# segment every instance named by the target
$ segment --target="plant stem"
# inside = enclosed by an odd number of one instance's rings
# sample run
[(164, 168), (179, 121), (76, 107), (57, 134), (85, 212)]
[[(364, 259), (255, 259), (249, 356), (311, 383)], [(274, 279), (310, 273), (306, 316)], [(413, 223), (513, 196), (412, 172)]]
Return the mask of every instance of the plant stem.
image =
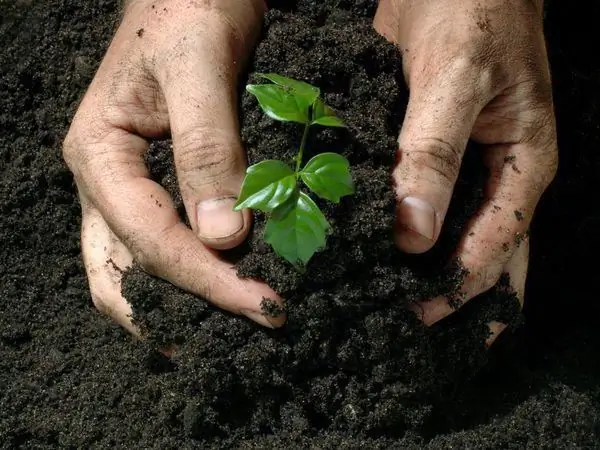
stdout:
[(303, 157), (304, 150), (308, 135), (310, 126), (310, 122), (308, 122), (305, 126), (304, 132), (302, 138), (299, 149), (296, 159), (296, 167), (295, 171), (297, 178), (300, 171), (301, 166)]

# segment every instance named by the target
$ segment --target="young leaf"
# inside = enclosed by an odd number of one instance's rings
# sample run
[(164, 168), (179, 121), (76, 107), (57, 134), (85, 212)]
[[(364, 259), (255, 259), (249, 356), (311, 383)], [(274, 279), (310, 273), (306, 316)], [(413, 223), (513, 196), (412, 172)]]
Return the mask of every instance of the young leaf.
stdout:
[(330, 127), (345, 127), (345, 125), (341, 119), (337, 117), (335, 111), (324, 103), (322, 99), (317, 98), (314, 104), (313, 109), (311, 124), (317, 124)]
[(283, 204), (298, 190), (296, 177), (294, 171), (287, 165), (281, 161), (273, 160), (264, 160), (248, 168), (242, 186), (238, 200), (234, 206), (234, 210), (240, 210), (244, 208), (250, 208), (268, 213), (272, 212), (274, 209)]
[(272, 84), (262, 84), (260, 85), (247, 85), (246, 90), (257, 98), (260, 106), (265, 113), (274, 120), (283, 121), (290, 121), (305, 124), (309, 122), (309, 107), (305, 105), (283, 87)]
[(265, 230), (265, 241), (271, 245), (276, 253), (297, 267), (305, 265), (317, 251), (325, 246), (327, 234), (331, 231), (330, 225), (318, 207), (309, 196), (301, 191), (284, 204), (279, 207), (287, 210), (287, 214), (278, 214), (276, 209), (268, 221)]
[(296, 80), (274, 73), (270, 73), (266, 74), (257, 74), (257, 76), (268, 80), (284, 88), (294, 95), (298, 103), (307, 110), (313, 104), (320, 94), (320, 89), (305, 82)]
[(354, 194), (354, 184), (349, 169), (350, 165), (347, 159), (341, 155), (334, 153), (323, 153), (315, 156), (307, 163), (300, 173), (300, 175), (305, 184), (316, 194), (320, 197), (338, 204), (341, 197)]

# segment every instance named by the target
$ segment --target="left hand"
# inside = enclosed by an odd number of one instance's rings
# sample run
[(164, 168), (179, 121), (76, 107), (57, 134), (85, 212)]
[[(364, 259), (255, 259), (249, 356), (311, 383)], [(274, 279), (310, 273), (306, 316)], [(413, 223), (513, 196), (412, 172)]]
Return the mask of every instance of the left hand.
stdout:
[[(419, 254), (430, 249), (438, 238), (449, 204), (468, 139), (484, 145), (484, 160), (490, 172), (484, 202), (466, 227), (455, 254), (467, 271), (461, 291), (463, 303), (495, 286), (502, 273), (508, 272), (512, 289), (523, 300), (528, 262), (528, 229), (538, 201), (556, 173), (558, 161), (557, 143), (550, 76), (543, 32), (542, 0), (381, 0), (375, 19), (376, 30), (398, 46), (403, 56), (404, 72), (410, 92), (409, 104), (399, 138), (398, 163), (393, 173), (397, 196), (397, 220), (396, 243), (402, 251)], [(447, 298), (440, 297), (422, 303), (421, 315), (425, 324), (430, 325), (454, 312)], [(504, 324), (492, 322), (490, 344), (504, 328)]]
[[(132, 319), (132, 307), (122, 294), (122, 272), (135, 261), (147, 272), (235, 314), (242, 314), (264, 326), (274, 328), (284, 325), (285, 313), (274, 317), (263, 314), (262, 301), (267, 298), (277, 302), (282, 301), (271, 288), (259, 281), (239, 278), (233, 265), (222, 257), (219, 251), (235, 247), (245, 239), (251, 227), (251, 212), (235, 213), (232, 209), (246, 170), (246, 156), (239, 137), (236, 86), (245, 62), (251, 54), (261, 27), (264, 10), (263, 0), (221, 0), (217, 2), (198, 2), (186, 0), (138, 0), (126, 2), (122, 21), (98, 70), (78, 109), (64, 143), (63, 155), (75, 178), (82, 207), (81, 248), (94, 306), (137, 336), (141, 332)], [(149, 139), (169, 136), (173, 138), (173, 157), (180, 191), (190, 227), (182, 221), (168, 192), (152, 179), (144, 158)]]

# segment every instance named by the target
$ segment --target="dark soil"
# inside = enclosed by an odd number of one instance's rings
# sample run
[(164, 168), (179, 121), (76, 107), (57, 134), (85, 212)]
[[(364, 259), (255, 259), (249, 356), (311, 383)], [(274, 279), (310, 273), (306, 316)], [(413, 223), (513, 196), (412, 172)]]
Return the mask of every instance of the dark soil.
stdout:
[[(0, 216), (2, 237), (0, 300), (0, 440), (2, 447), (100, 447), (187, 448), (197, 446), (275, 448), (295, 446), (320, 448), (413, 446), (450, 447), (597, 447), (599, 442), (600, 333), (593, 264), (599, 249), (600, 203), (594, 199), (595, 174), (600, 173), (600, 89), (600, 61), (580, 50), (582, 43), (593, 39), (594, 7), (582, 5), (575, 11), (557, 1), (547, 6), (547, 32), (554, 79), (561, 154), (560, 173), (546, 195), (531, 230), (532, 258), (524, 325), (515, 310), (515, 299), (502, 287), (470, 303), (449, 320), (427, 331), (404, 307), (419, 297), (454, 289), (458, 271), (447, 271), (447, 261), (465, 220), (478, 205), (482, 173), (476, 148), (470, 149), (441, 243), (428, 255), (407, 257), (394, 249), (390, 238), (394, 204), (389, 182), (396, 137), (407, 96), (397, 55), (370, 27), (373, 1), (303, 1), (297, 9), (274, 4), (250, 71), (273, 71), (308, 80), (321, 87), (327, 100), (349, 124), (349, 131), (319, 130), (312, 134), (308, 152), (339, 151), (351, 160), (358, 193), (337, 206), (321, 205), (335, 228), (326, 250), (316, 255), (303, 276), (275, 257), (261, 239), (264, 217), (256, 215), (254, 234), (245, 247), (228, 256), (237, 260), (241, 275), (263, 278), (286, 297), (289, 321), (284, 329), (271, 332), (223, 312), (135, 269), (126, 274), (124, 291), (148, 333), (147, 343), (137, 343), (93, 309), (79, 253), (79, 209), (71, 176), (60, 158), (60, 145), (80, 96), (92, 77), (115, 26), (119, 7), (116, 1), (88, 2), (53, 0), (42, 3), (23, 1), (0, 5), (0, 130)], [(263, 116), (252, 97), (242, 96), (242, 132), (251, 163), (268, 157), (291, 158), (302, 130), (292, 124), (278, 124)], [(155, 142), (147, 158), (153, 174), (177, 196), (167, 142)], [(514, 325), (490, 351), (485, 351), (486, 323), (499, 318)], [(180, 350), (170, 362), (153, 349), (165, 341), (178, 343)], [(331, 15), (328, 4), (338, 4)]]

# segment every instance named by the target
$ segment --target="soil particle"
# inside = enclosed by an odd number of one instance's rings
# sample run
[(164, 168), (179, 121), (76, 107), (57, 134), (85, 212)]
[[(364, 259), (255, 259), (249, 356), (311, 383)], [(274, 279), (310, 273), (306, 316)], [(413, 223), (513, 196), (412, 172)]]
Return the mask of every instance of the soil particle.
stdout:
[[(457, 288), (461, 276), (447, 264), (465, 223), (482, 199), (479, 151), (469, 150), (440, 244), (428, 255), (403, 256), (389, 243), (394, 199), (388, 183), (397, 130), (407, 100), (399, 62), (392, 49), (372, 33), (368, 19), (376, 11), (374, 0), (274, 1), (251, 71), (272, 70), (314, 82), (351, 127), (347, 133), (323, 129), (311, 135), (312, 152), (334, 149), (351, 158), (358, 193), (338, 206), (322, 206), (336, 229), (325, 251), (317, 255), (302, 277), (273, 255), (260, 237), (265, 218), (257, 215), (253, 234), (244, 248), (229, 255), (243, 274), (264, 278), (287, 297), (289, 324), (282, 330), (265, 330), (241, 317), (233, 317), (134, 268), (125, 274), (124, 294), (135, 305), (136, 317), (148, 341), (136, 341), (96, 311), (90, 297), (80, 253), (80, 209), (72, 177), (61, 159), (60, 144), (79, 101), (93, 76), (118, 21), (120, 1), (49, 0), (45, 2), (0, 2), (0, 171), (0, 309), (0, 448), (103, 448), (117, 446), (151, 448), (441, 448), (594, 448), (600, 440), (599, 307), (594, 262), (600, 249), (600, 206), (592, 201), (599, 167), (600, 59), (592, 57), (581, 43), (595, 39), (595, 3), (579, 2), (577, 9), (558, 1), (546, 1), (546, 19), (562, 159), (556, 180), (545, 195), (532, 224), (531, 255), (524, 328), (505, 276), (493, 291), (463, 305), (456, 314), (427, 330), (404, 307), (422, 297)], [(247, 95), (242, 97), (242, 131), (251, 162), (291, 154), (298, 137), (297, 127), (270, 122)], [(184, 216), (168, 141), (154, 142), (146, 158), (152, 176), (169, 189)], [(483, 346), (489, 319), (513, 324), (489, 351)], [(177, 350), (169, 360), (154, 349), (161, 344), (176, 344)]]

